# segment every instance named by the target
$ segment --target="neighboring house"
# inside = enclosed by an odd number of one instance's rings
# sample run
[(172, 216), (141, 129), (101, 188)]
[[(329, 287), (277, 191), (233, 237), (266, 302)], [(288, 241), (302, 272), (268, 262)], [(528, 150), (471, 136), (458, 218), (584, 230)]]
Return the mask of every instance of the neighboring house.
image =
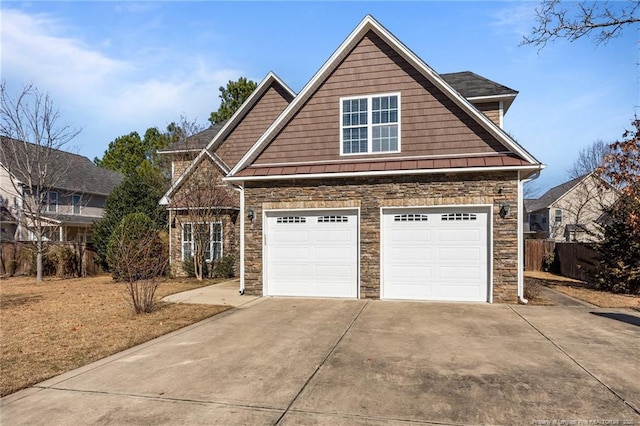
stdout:
[(172, 165), (172, 185), (160, 202), (169, 208), (171, 269), (175, 275), (185, 275), (181, 264), (193, 255), (196, 236), (204, 233), (206, 239), (205, 258), (208, 263), (228, 255), (235, 257), (238, 272), (240, 251), (240, 223), (238, 219), (241, 203), (240, 189), (226, 184), (222, 180), (246, 152), (291, 101), (295, 95), (275, 74), (270, 73), (257, 87), (251, 95), (229, 120), (215, 125), (197, 134), (173, 144), (159, 153), (170, 160)]
[(552, 188), (537, 199), (525, 199), (526, 220), (530, 233), (534, 234), (540, 238), (553, 240), (559, 242), (590, 242), (597, 241), (600, 237), (601, 232), (598, 223), (603, 214), (603, 209), (614, 203), (618, 196), (618, 191), (595, 174), (590, 173), (571, 180)]
[[(48, 231), (46, 238), (53, 241), (86, 241), (89, 235), (89, 228), (94, 222), (102, 217), (107, 196), (123, 179), (122, 174), (95, 166), (88, 158), (59, 150), (48, 150), (48, 174), (55, 177), (43, 198), (41, 218)], [(48, 148), (2, 136), (0, 150), (0, 197), (3, 240), (24, 241), (34, 240), (34, 235), (24, 226), (28, 221), (33, 220), (24, 205), (27, 194), (33, 189), (27, 187), (27, 157), (35, 165), (35, 158), (44, 158), (43, 152)], [(20, 153), (20, 161), (15, 161), (14, 152)], [(36, 173), (34, 168), (30, 173)]]
[[(241, 292), (260, 295), (499, 302), (513, 302), (523, 297), (522, 274), (522, 183), (541, 170), (544, 166), (501, 129), (503, 117), (518, 92), (469, 72), (439, 75), (370, 16), (366, 17), (296, 96), (256, 132), (235, 150), (241, 155), (219, 167), (227, 183), (238, 189)], [(197, 158), (215, 163), (224, 138), (222, 129), (174, 184), (175, 189), (189, 180), (189, 168), (196, 168)], [(241, 126), (247, 118), (239, 111), (225, 126)], [(171, 207), (171, 192), (162, 201)], [(172, 232), (174, 248), (178, 234)]]

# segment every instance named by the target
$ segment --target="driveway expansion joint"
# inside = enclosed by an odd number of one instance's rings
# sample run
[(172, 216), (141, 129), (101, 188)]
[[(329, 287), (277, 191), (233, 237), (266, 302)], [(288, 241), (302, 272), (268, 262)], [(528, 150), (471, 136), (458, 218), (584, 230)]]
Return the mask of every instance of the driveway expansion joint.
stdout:
[(366, 300), (365, 303), (355, 316), (348, 326), (327, 354), (321, 361), (310, 376), (307, 379), (300, 389), (288, 405), (285, 410), (279, 418), (274, 422), (274, 426), (280, 424), (285, 415), (289, 412), (291, 408), (296, 401), (310, 382), (316, 375), (320, 369), (326, 362), (329, 358), (336, 350), (338, 346), (342, 341), (346, 335), (351, 329), (364, 310), (369, 304), (369, 300)]
[(595, 375), (572, 356), (558, 344), (545, 334), (510, 305), (508, 306), (511, 310), (555, 347), (575, 364), (584, 371), (591, 377), (603, 386), (617, 398), (637, 414), (640, 415), (640, 408), (635, 406), (633, 403), (627, 400), (621, 395)]

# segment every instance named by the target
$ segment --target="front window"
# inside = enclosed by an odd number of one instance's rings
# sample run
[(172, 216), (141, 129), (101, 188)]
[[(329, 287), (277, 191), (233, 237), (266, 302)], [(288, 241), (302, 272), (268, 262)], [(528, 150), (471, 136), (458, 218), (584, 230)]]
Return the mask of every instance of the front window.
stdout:
[(341, 99), (341, 154), (377, 153), (382, 152), (400, 152), (400, 134), (399, 129), (400, 117), (400, 94), (390, 94), (388, 95), (381, 95)]
[(72, 198), (72, 204), (73, 214), (80, 214), (81, 212), (81, 196), (79, 195), (73, 195)]
[(204, 258), (207, 262), (222, 258), (222, 225), (219, 221), (212, 223), (185, 223), (182, 227), (182, 261), (194, 257), (196, 243), (202, 244), (202, 248), (204, 252)]

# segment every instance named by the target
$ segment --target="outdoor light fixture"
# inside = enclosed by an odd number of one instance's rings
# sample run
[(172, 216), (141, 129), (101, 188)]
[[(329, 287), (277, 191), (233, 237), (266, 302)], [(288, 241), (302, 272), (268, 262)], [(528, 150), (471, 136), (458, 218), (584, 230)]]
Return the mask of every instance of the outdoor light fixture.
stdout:
[(510, 211), (510, 204), (507, 202), (503, 202), (500, 208), (499, 214), (501, 218), (504, 218), (509, 215)]
[(248, 215), (247, 215), (249, 220), (253, 221), (255, 218), (255, 211), (252, 209), (248, 209)]

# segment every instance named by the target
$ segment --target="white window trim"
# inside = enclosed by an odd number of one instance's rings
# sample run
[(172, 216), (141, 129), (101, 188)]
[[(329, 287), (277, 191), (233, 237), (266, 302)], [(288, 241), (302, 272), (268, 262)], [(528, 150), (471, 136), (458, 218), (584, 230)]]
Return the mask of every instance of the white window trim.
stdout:
[[(82, 200), (82, 196), (80, 195), (72, 195), (71, 198), (71, 211), (73, 215), (81, 215), (82, 213), (82, 204), (81, 206)], [(76, 205), (74, 201), (77, 196), (78, 201), (77, 205), (78, 209), (78, 211), (76, 214), (75, 209)]]
[[(184, 225), (191, 225), (191, 234), (192, 238), (190, 242), (190, 249), (192, 254), (194, 251), (194, 230), (193, 226), (196, 224), (209, 224), (209, 234), (210, 246), (209, 250), (212, 255), (213, 253), (213, 243), (214, 245), (213, 236), (213, 225), (217, 223), (220, 227), (220, 259), (224, 258), (224, 229), (221, 221), (211, 222), (199, 221), (201, 222), (183, 222), (181, 226), (180, 233), (180, 237), (181, 259), (183, 262), (188, 259), (185, 258), (184, 243)], [(211, 262), (215, 259), (205, 259), (206, 262)]]
[[(363, 95), (340, 97), (339, 101), (340, 107), (339, 119), (340, 139), (340, 145), (339, 150), (341, 156), (374, 155), (401, 153), (401, 109), (401, 92), (392, 92), (390, 93), (379, 93)], [(397, 116), (398, 136), (397, 150), (391, 151), (372, 152), (373, 125), (372, 112), (372, 98), (377, 97), (384, 97), (386, 96), (397, 96), (398, 100), (398, 112)], [(367, 152), (349, 153), (344, 153), (343, 116), (343, 101), (356, 99), (367, 99)], [(355, 127), (365, 127), (363, 126), (352, 126)]]
[[(554, 210), (554, 223), (561, 223), (563, 220), (563, 214), (562, 209), (557, 208), (555, 209)], [(558, 220), (558, 216), (559, 218), (561, 220)]]
[[(57, 213), (58, 211), (59, 199), (59, 193), (56, 191), (47, 191), (46, 196), (45, 212), (48, 213)], [(50, 203), (51, 199), (50, 195), (55, 193), (55, 202), (54, 204)], [(51, 209), (52, 205), (55, 208)]]

